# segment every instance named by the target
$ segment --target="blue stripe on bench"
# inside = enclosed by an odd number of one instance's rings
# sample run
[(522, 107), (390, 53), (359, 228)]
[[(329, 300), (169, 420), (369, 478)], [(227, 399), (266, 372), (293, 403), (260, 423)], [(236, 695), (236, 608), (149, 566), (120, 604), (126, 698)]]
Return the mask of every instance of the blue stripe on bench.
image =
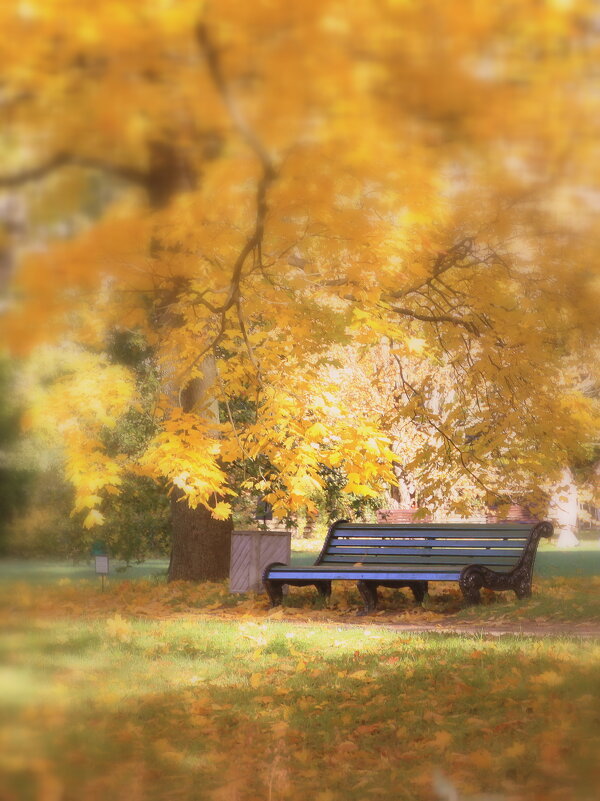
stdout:
[[(398, 580), (398, 571), (379, 569), (375, 571), (362, 570), (358, 569), (344, 571), (338, 568), (331, 567), (327, 569), (318, 571), (309, 569), (296, 569), (280, 570), (273, 568), (269, 574), (269, 578), (286, 579), (294, 579), (301, 578), (306, 580), (313, 578), (317, 580), (334, 580), (341, 579), (362, 580), (375, 578), (382, 581)], [(443, 572), (442, 568), (439, 572), (429, 572), (414, 570), (402, 571), (402, 578), (409, 580), (438, 580), (457, 581), (461, 572)]]

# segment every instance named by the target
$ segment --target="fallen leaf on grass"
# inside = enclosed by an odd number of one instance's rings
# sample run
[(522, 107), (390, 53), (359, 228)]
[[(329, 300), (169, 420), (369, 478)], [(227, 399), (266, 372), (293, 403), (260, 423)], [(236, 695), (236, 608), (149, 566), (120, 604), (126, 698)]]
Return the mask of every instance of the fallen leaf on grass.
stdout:
[(122, 642), (127, 642), (131, 639), (132, 627), (130, 622), (122, 618), (118, 612), (113, 618), (109, 618), (106, 622), (107, 633), (112, 637)]
[(431, 742), (437, 749), (443, 750), (447, 748), (453, 738), (451, 733), (445, 730), (439, 730), (435, 735)]
[(556, 687), (564, 682), (564, 677), (554, 671), (546, 671), (531, 679), (531, 683), (551, 687)]
[(351, 678), (363, 681), (370, 681), (371, 677), (368, 675), (366, 670), (359, 670), (348, 674), (348, 678)]
[(525, 754), (526, 748), (523, 743), (517, 742), (505, 749), (503, 753), (506, 757), (512, 758), (516, 758), (521, 756)]
[(490, 770), (493, 766), (494, 760), (490, 752), (485, 749), (479, 749), (468, 755), (468, 762), (470, 765), (482, 770)]

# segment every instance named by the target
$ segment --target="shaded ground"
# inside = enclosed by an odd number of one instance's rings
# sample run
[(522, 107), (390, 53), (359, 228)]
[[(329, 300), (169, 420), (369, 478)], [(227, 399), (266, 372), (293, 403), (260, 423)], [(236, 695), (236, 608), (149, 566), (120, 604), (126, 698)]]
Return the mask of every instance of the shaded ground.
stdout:
[(446, 799), (493, 798), (497, 801), (596, 801), (599, 780), (600, 720), (596, 706), (600, 690), (600, 574), (600, 553), (593, 544), (576, 552), (541, 552), (531, 600), (520, 602), (512, 594), (484, 592), (482, 606), (465, 608), (456, 584), (435, 584), (423, 608), (404, 590), (383, 590), (379, 612), (358, 618), (361, 600), (352, 582), (335, 583), (331, 606), (324, 608), (312, 588), (292, 588), (282, 608), (270, 609), (265, 595), (231, 595), (227, 583), (165, 583), (166, 562), (149, 562), (130, 573), (114, 573), (104, 592), (89, 565), (4, 562), (0, 589), (0, 799), (10, 801), (199, 801), (366, 801), (433, 801), (435, 781), (445, 783)]
[[(575, 623), (557, 623), (541, 621), (532, 623), (515, 622), (498, 625), (490, 624), (440, 623), (383, 623), (377, 620), (375, 624), (378, 629), (394, 632), (420, 634), (427, 633), (461, 635), (493, 637), (497, 636), (554, 637), (596, 639), (600, 639), (600, 623), (589, 623), (585, 622)], [(366, 616), (360, 619), (364, 622), (320, 624), (338, 628), (351, 629), (372, 628), (375, 618)], [(277, 619), (298, 624), (297, 619), (282, 617)]]
[[(360, 626), (377, 624), (407, 631), (450, 631), (458, 633), (476, 632), (600, 637), (600, 548), (595, 538), (576, 549), (559, 550), (545, 543), (540, 549), (536, 565), (533, 598), (519, 603), (511, 592), (500, 593), (484, 592), (482, 606), (466, 608), (456, 582), (432, 584), (425, 607), (415, 606), (409, 591), (381, 589), (380, 609), (372, 616), (358, 617), (362, 604), (353, 582), (335, 582), (331, 605), (324, 609), (312, 588), (291, 588), (282, 608), (271, 611), (265, 595), (232, 595), (226, 582), (201, 584), (179, 583), (167, 585), (165, 579), (167, 561), (158, 559), (124, 569), (119, 563), (111, 563), (111, 575), (105, 592), (100, 592), (100, 580), (94, 573), (92, 563), (75, 565), (64, 562), (0, 560), (0, 604), (15, 613), (67, 616), (84, 614), (91, 617), (119, 612), (127, 615), (160, 618), (189, 614), (209, 616), (215, 618), (280, 619)], [(314, 561), (317, 542), (311, 542), (309, 550), (296, 550), (292, 561), (306, 564)]]
[[(443, 799), (513, 801), (596, 801), (599, 774), (600, 722), (595, 701), (600, 693), (600, 645), (583, 639), (422, 635), (364, 622), (359, 626), (277, 621), (264, 614), (261, 621), (173, 613), (165, 619), (134, 617), (79, 608), (72, 602), (68, 618), (30, 612), (10, 616), (0, 639), (0, 798), (10, 801), (291, 801), (434, 801), (433, 785), (442, 778), (448, 790)], [(121, 587), (122, 607), (131, 610), (132, 594)]]

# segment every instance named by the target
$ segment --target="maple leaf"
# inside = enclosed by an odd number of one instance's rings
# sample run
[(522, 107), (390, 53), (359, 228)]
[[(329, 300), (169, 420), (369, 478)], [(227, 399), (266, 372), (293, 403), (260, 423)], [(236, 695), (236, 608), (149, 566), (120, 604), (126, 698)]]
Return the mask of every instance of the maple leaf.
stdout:
[(96, 509), (91, 509), (86, 516), (84, 522), (83, 521), (84, 528), (89, 529), (95, 526), (104, 524), (104, 517), (101, 512)]

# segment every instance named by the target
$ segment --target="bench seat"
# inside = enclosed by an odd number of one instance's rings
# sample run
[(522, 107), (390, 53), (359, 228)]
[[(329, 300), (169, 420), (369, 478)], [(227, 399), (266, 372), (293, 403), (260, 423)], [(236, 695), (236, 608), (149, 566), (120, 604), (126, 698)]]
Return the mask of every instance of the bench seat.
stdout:
[(365, 603), (365, 611), (373, 611), (377, 606), (377, 586), (410, 587), (418, 603), (423, 600), (430, 581), (457, 581), (468, 603), (479, 603), (479, 588), (513, 589), (519, 598), (530, 595), (533, 565), (540, 537), (552, 535), (552, 524), (498, 524), (486, 526), (477, 524), (353, 524), (339, 520), (330, 529), (318, 559), (313, 566), (298, 566), (273, 563), (266, 568), (263, 578), (265, 587), (273, 605), (281, 604), (284, 584), (299, 586), (314, 585), (320, 594), (327, 599), (331, 592), (331, 582), (335, 580), (355, 580)]

